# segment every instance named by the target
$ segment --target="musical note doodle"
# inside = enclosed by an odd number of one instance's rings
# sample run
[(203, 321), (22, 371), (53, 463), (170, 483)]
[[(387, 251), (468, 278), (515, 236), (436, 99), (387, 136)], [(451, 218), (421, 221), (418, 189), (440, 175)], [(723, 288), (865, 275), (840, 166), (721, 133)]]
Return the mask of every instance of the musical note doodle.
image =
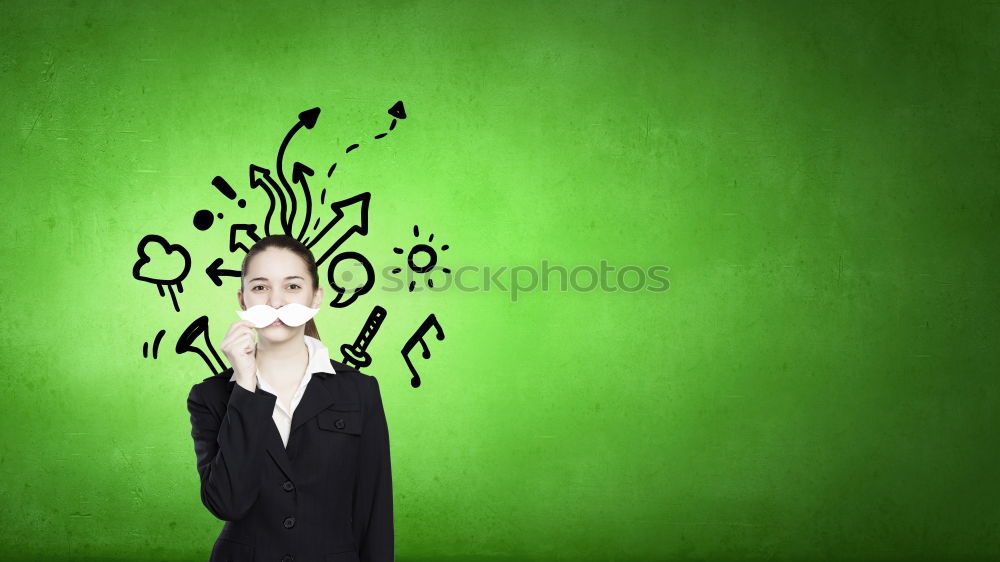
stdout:
[(415, 332), (407, 341), (402, 349), (402, 353), (404, 360), (410, 371), (412, 376), (410, 382), (412, 387), (416, 388), (420, 386), (420, 378), (408, 355), (414, 346), (419, 343), (423, 349), (421, 356), (425, 359), (429, 359), (431, 355), (427, 344), (423, 338), (433, 326), (436, 332), (436, 339), (440, 341), (445, 339), (444, 333), (434, 314), (430, 314)]

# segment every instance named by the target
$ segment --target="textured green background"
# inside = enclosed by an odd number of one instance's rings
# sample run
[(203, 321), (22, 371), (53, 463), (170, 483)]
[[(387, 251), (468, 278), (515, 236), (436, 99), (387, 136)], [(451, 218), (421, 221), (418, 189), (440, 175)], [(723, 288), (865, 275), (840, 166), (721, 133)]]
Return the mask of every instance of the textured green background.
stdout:
[[(371, 233), (343, 247), (367, 253), (377, 268), (398, 262), (391, 248), (411, 243), (413, 223), (450, 245), (443, 266), (537, 264), (670, 266), (668, 292), (529, 292), (514, 303), (504, 291), (371, 293), (343, 311), (326, 308), (316, 319), (328, 346), (352, 339), (373, 304), (385, 305), (390, 315), (372, 347), (392, 438), (398, 559), (630, 559), (1000, 559), (1000, 486), (997, 288), (1000, 149), (999, 9), (996, 3), (553, 3), (393, 2), (203, 7), (200, 3), (3, 2), (0, 16), (4, 191), (0, 279), (0, 370), (5, 393), (0, 478), (2, 557), (20, 560), (205, 560), (221, 524), (201, 505), (185, 397), (192, 384), (211, 374), (199, 358), (169, 351), (181, 330), (199, 314), (209, 315), (216, 344), (235, 317), (237, 281), (216, 289), (201, 272), (217, 256), (238, 267), (225, 245), (230, 221), (258, 221), (264, 207), (245, 179), (249, 163), (272, 167), (278, 144), (300, 110), (321, 106), (317, 128), (298, 137), (289, 154), (317, 169), (316, 181), (341, 197), (372, 191)], [(176, 313), (153, 286), (131, 279), (136, 245), (149, 232), (189, 248), (194, 262)], [(398, 349), (429, 312), (436, 313), (448, 335), (419, 366), (424, 385), (412, 390)], [(225, 176), (251, 204), (241, 211), (208, 183), (216, 173)], [(208, 233), (193, 229), (190, 217), (201, 207), (226, 214)], [(410, 117), (377, 143), (396, 99), (404, 100)], [(167, 330), (159, 360), (142, 359), (141, 348), (161, 327)]]

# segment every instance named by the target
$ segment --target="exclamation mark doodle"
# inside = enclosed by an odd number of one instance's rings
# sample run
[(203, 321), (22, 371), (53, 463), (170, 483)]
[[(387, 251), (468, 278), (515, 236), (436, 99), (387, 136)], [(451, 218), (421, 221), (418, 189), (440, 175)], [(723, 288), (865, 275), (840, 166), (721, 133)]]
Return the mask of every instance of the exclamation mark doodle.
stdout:
[[(213, 225), (216, 215), (220, 220), (224, 216), (222, 212), (214, 213), (206, 209), (202, 209), (195, 213), (193, 223), (196, 228), (202, 231), (208, 230)], [(217, 176), (212, 179), (212, 185), (230, 200), (236, 200), (236, 194), (234, 190), (222, 176)], [(245, 200), (240, 199), (237, 203), (240, 208), (245, 208), (246, 204)]]
[[(212, 185), (216, 187), (221, 193), (229, 199), (232, 200), (236, 200), (236, 194), (234, 190), (222, 176), (215, 176), (212, 181)], [(240, 208), (245, 208), (247, 202), (243, 199), (239, 199), (237, 203)]]

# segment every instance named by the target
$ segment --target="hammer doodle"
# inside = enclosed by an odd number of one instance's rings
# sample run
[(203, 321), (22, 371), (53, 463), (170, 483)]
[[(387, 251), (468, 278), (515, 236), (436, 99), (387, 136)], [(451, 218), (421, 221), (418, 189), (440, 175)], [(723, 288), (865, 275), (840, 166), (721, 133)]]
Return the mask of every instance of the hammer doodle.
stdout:
[[(375, 281), (374, 268), (369, 257), (352, 250), (340, 251), (354, 238), (367, 236), (369, 229), (368, 217), (372, 193), (363, 192), (328, 203), (327, 188), (318, 184), (333, 176), (337, 161), (330, 165), (325, 178), (316, 175), (312, 166), (288, 156), (289, 146), (315, 137), (307, 133), (317, 127), (321, 111), (319, 106), (300, 112), (280, 141), (272, 170), (253, 163), (248, 166), (248, 195), (265, 197), (266, 210), (256, 222), (235, 221), (227, 226), (229, 261), (237, 265), (257, 240), (280, 232), (300, 241), (314, 252), (317, 266), (326, 266), (328, 282), (335, 296), (328, 304), (333, 308), (346, 308), (371, 291)], [(191, 255), (183, 245), (169, 242), (159, 234), (148, 234), (141, 239), (136, 248), (137, 257), (131, 274), (137, 280), (156, 285), (162, 298), (168, 290), (175, 313), (181, 311), (175, 290), (183, 294), (183, 283), (191, 270)], [(174, 346), (175, 354), (196, 354), (214, 375), (228, 367), (211, 342), (208, 317), (202, 314), (184, 327)], [(345, 363), (360, 369), (369, 367), (374, 362), (369, 347), (388, 315), (387, 310), (376, 303), (353, 341), (339, 346)], [(411, 387), (418, 387), (421, 380), (407, 354), (419, 343), (423, 347), (423, 359), (431, 358), (424, 337), (432, 326), (439, 341), (444, 339), (444, 333), (434, 314), (430, 314), (403, 346), (403, 360), (411, 376)], [(425, 242), (415, 243), (409, 250), (407, 265), (413, 273), (424, 274), (436, 269), (439, 253), (448, 249), (448, 245), (431, 246), (435, 236), (431, 233)], [(206, 288), (222, 287), (226, 278), (240, 278), (240, 270), (226, 265), (227, 259), (223, 256), (210, 261), (203, 269)], [(247, 207), (247, 202), (227, 179), (215, 174), (209, 182), (214, 190), (242, 209)], [(206, 232), (225, 217), (223, 213), (196, 207), (191, 224), (197, 231)], [(401, 99), (386, 111), (391, 118), (386, 131), (373, 135), (372, 141), (386, 138), (407, 115)], [(143, 357), (158, 358), (165, 328), (156, 333), (151, 350), (148, 340), (142, 347)], [(356, 141), (344, 148), (344, 156), (361, 149), (362, 143)], [(364, 271), (357, 280), (349, 269)], [(419, 226), (413, 225), (414, 237), (419, 238)], [(452, 273), (449, 268), (437, 268), (445, 274)], [(395, 254), (403, 254), (403, 248), (394, 248)], [(427, 286), (433, 287), (432, 280), (426, 278)], [(411, 281), (409, 291), (413, 291), (415, 282)]]

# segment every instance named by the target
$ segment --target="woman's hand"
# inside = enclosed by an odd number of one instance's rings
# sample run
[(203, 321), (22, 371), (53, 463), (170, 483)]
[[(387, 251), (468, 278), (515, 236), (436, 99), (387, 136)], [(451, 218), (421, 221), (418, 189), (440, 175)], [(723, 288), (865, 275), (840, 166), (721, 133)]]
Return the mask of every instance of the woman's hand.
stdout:
[(221, 342), (220, 347), (234, 370), (236, 377), (236, 383), (253, 392), (256, 387), (256, 375), (257, 367), (256, 362), (255, 335), (253, 325), (250, 321), (241, 320), (232, 324), (228, 332)]

